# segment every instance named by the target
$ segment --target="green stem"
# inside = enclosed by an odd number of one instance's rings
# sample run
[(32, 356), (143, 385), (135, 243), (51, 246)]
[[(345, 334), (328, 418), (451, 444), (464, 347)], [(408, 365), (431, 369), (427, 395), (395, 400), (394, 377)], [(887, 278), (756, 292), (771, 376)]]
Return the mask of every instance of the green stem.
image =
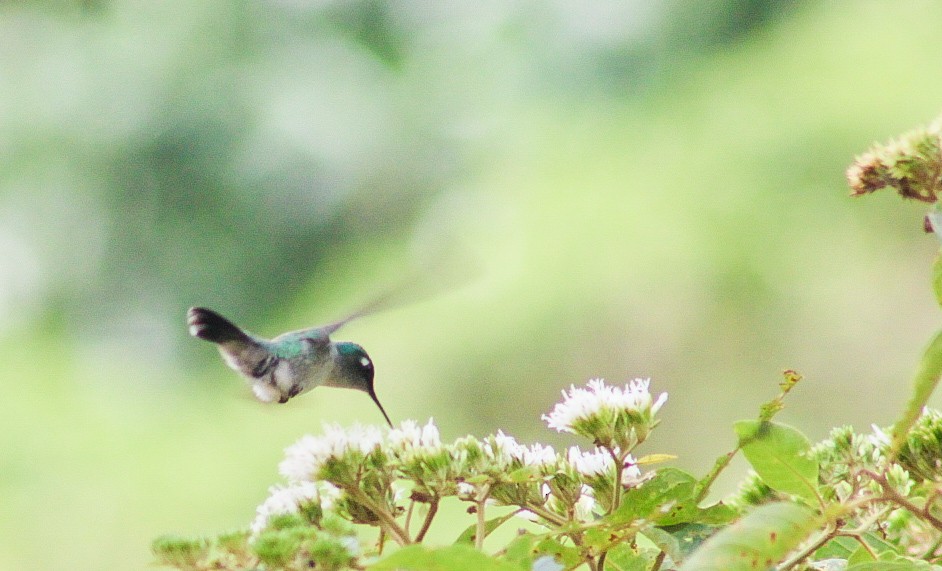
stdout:
[(351, 486), (344, 489), (349, 493), (359, 502), (376, 514), (384, 528), (401, 546), (409, 545), (411, 542), (406, 531), (396, 522), (394, 517), (386, 510), (377, 504), (358, 487)]
[[(622, 479), (624, 468), (624, 463), (627, 453), (616, 453), (615, 449), (609, 448), (608, 450), (615, 464), (615, 478), (612, 496), (612, 504), (609, 509), (608, 514), (612, 513), (620, 506), (622, 487)], [(601, 563), (605, 560), (600, 558)], [(600, 564), (600, 569), (604, 568)]]
[(477, 526), (475, 536), (475, 546), (478, 550), (482, 550), (486, 529), (486, 521), (484, 511), (484, 507), (485, 501), (479, 501), (477, 504)]
[(817, 539), (777, 567), (775, 571), (785, 571), (794, 567), (810, 556), (822, 546), (839, 534), (836, 527), (829, 525), (827, 530)]
[(551, 512), (540, 506), (528, 503), (521, 507), (558, 526), (566, 525), (567, 521), (561, 517)]
[(717, 459), (713, 467), (706, 477), (697, 483), (697, 492), (694, 499), (694, 504), (698, 504), (703, 501), (708, 494), (711, 487), (723, 470), (727, 467), (738, 452), (742, 448), (738, 446), (735, 449)]
[(411, 500), (406, 514), (404, 526), (403, 527), (407, 534), (408, 534), (411, 528), (411, 520), (415, 505), (415, 500)]
[(477, 524), (475, 536), (475, 546), (478, 550), (482, 550), (486, 531), (485, 504), (489, 494), (490, 488), (489, 484), (485, 484), (477, 495), (476, 502), (476, 507)]

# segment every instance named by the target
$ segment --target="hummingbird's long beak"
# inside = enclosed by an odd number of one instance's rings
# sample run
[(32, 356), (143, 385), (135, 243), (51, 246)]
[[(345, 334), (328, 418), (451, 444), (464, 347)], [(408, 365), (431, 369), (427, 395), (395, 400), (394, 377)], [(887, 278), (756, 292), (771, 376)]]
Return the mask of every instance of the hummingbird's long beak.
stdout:
[(393, 428), (393, 425), (391, 421), (377, 397), (374, 390), (370, 389), (368, 392), (369, 395), (378, 407), (385, 418), (390, 427)]

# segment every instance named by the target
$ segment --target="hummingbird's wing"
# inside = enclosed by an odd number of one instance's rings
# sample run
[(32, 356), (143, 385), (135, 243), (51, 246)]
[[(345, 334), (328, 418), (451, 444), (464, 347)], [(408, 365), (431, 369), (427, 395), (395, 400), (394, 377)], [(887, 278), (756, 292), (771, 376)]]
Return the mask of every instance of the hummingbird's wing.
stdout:
[(277, 363), (277, 357), (271, 354), (263, 341), (254, 337), (214, 311), (205, 308), (193, 307), (187, 311), (188, 324), (191, 335), (217, 344), (220, 352), (228, 366), (249, 379), (255, 379), (266, 376)]
[(343, 319), (318, 328), (328, 336), (351, 321), (365, 316), (425, 300), (468, 280), (468, 276), (456, 275), (449, 276), (437, 271), (438, 280), (430, 280), (428, 270), (417, 269), (407, 275), (394, 285), (377, 295), (369, 302)]
[(377, 297), (368, 304), (362, 307), (357, 311), (349, 315), (343, 319), (318, 328), (321, 332), (322, 331), (327, 337), (349, 322), (364, 316), (387, 309), (398, 304), (395, 299), (396, 290), (391, 290)]

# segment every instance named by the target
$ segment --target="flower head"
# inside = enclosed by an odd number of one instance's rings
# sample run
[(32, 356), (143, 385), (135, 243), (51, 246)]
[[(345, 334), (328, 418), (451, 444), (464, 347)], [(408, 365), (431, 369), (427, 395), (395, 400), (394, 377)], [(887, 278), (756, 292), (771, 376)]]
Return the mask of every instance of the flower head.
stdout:
[[(615, 462), (608, 450), (597, 448), (591, 451), (583, 451), (577, 447), (570, 447), (567, 457), (570, 463), (579, 474), (588, 480), (601, 477), (611, 479), (615, 473)], [(622, 484), (626, 485), (636, 481), (642, 476), (635, 460), (630, 454), (626, 456), (622, 471)]]
[(256, 509), (256, 516), (250, 527), (252, 536), (256, 537), (266, 528), (271, 517), (278, 515), (282, 515), (298, 513), (304, 507), (317, 507), (320, 511), (329, 510), (339, 496), (339, 490), (328, 483), (299, 482), (288, 486), (274, 486), (269, 490), (270, 496)]
[(667, 400), (667, 394), (663, 393), (653, 400), (649, 389), (650, 379), (634, 379), (621, 388), (608, 385), (601, 379), (594, 379), (588, 382), (588, 388), (571, 387), (570, 392), (563, 391), (563, 402), (557, 404), (549, 414), (543, 416), (549, 427), (561, 432), (569, 432), (591, 438), (598, 445), (609, 448), (618, 447), (626, 452), (644, 440), (657, 423), (655, 415)]
[(485, 441), (484, 452), (496, 465), (499, 470), (510, 468), (533, 467), (542, 468), (555, 466), (558, 461), (558, 456), (552, 447), (535, 443), (529, 446), (520, 444), (511, 436), (505, 434), (499, 430), (496, 435), (492, 436)]
[(323, 472), (324, 468), (332, 463), (343, 463), (355, 466), (382, 444), (382, 433), (376, 427), (355, 425), (346, 430), (337, 425), (325, 425), (323, 435), (317, 437), (306, 435), (285, 450), (285, 458), (279, 465), (279, 472), (291, 482), (307, 482), (323, 479), (331, 480)]

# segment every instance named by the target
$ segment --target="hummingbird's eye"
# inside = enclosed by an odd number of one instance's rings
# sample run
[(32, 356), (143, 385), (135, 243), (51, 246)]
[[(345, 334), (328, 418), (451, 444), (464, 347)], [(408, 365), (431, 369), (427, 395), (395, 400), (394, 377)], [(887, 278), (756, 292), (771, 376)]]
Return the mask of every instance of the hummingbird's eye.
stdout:
[(370, 359), (364, 356), (360, 358), (360, 364), (364, 367), (368, 367), (372, 364), (371, 363)]

